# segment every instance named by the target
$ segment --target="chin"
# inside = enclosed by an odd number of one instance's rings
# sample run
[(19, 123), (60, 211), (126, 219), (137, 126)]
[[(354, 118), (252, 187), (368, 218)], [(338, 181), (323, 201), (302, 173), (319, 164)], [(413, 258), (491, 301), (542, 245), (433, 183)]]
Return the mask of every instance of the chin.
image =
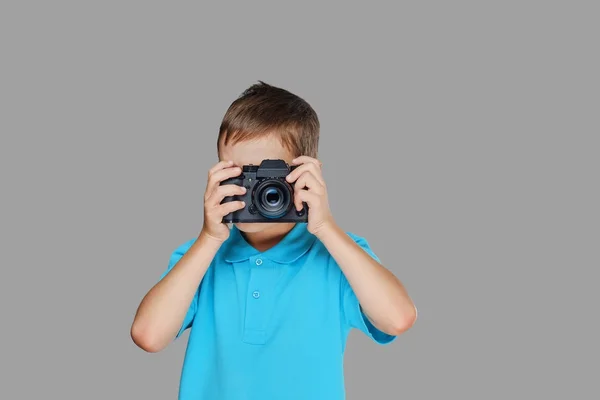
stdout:
[(251, 233), (262, 232), (269, 229), (269, 228), (273, 227), (274, 223), (235, 223), (235, 226), (241, 231), (247, 233)]

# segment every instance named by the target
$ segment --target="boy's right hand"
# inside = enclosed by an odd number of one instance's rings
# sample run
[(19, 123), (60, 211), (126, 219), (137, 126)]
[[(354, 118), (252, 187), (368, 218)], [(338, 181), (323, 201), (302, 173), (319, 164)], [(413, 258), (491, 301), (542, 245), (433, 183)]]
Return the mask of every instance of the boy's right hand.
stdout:
[(241, 201), (234, 201), (221, 204), (224, 198), (228, 196), (243, 195), (247, 191), (244, 187), (232, 184), (230, 185), (220, 185), (221, 182), (230, 178), (237, 177), (242, 173), (241, 168), (234, 166), (232, 161), (222, 161), (213, 166), (209, 171), (207, 185), (204, 198), (204, 222), (201, 234), (222, 243), (229, 237), (230, 231), (226, 224), (222, 222), (223, 217), (230, 213), (238, 210), (244, 208), (245, 204)]

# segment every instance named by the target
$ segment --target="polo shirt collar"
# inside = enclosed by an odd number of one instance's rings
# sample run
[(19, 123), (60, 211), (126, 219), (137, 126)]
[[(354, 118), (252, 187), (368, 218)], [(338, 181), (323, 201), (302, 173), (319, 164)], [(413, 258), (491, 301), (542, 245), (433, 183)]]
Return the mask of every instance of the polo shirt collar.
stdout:
[(222, 246), (224, 258), (227, 262), (239, 262), (248, 260), (252, 257), (259, 255), (267, 259), (280, 263), (288, 264), (292, 263), (298, 259), (308, 251), (316, 240), (315, 236), (308, 232), (306, 223), (297, 223), (283, 238), (281, 241), (271, 248), (263, 252), (259, 251), (249, 244), (235, 225), (231, 228), (230, 237)]

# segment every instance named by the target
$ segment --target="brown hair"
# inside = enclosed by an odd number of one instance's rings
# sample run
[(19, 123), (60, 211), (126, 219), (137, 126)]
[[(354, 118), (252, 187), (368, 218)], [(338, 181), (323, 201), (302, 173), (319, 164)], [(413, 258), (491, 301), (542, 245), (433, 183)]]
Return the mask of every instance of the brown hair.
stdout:
[(273, 134), (279, 138), (284, 146), (296, 157), (302, 155), (317, 158), (320, 124), (316, 113), (306, 101), (286, 90), (259, 81), (247, 89), (231, 104), (224, 117), (219, 130), (217, 149), (220, 144), (237, 143), (242, 141)]

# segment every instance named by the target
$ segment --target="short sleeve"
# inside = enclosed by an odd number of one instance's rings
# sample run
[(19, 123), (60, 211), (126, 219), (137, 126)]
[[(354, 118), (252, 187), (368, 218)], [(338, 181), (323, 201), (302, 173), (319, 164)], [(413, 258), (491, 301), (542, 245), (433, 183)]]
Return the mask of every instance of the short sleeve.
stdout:
[[(196, 292), (192, 300), (187, 312), (185, 316), (181, 327), (176, 336), (176, 338), (179, 338), (185, 330), (191, 327), (197, 310), (199, 293), (199, 288), (197, 288)], [(194, 239), (177, 248), (171, 255), (167, 269), (163, 273), (160, 278), (159, 281), (163, 279), (173, 268), (177, 263), (189, 249), (194, 242)]]
[[(344, 327), (348, 331), (353, 328), (359, 329), (375, 342), (382, 345), (388, 344), (395, 340), (396, 336), (390, 335), (382, 331), (373, 325), (363, 311), (357, 297), (345, 276), (341, 272), (341, 301)], [(364, 238), (348, 233), (349, 236), (366, 252), (379, 263), (380, 260), (370, 247), (368, 243)]]

